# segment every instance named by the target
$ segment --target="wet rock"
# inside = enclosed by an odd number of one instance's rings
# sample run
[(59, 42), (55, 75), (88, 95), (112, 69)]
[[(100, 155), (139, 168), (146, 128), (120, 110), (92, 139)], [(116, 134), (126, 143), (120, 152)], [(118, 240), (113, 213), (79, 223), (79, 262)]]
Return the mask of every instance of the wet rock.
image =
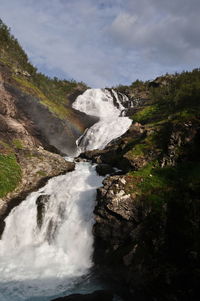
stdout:
[(5, 227), (5, 221), (1, 220), (0, 221), (0, 239), (2, 235)]
[(105, 175), (114, 173), (115, 172), (114, 167), (113, 169), (110, 165), (106, 164), (98, 164), (96, 167), (96, 169), (97, 173), (101, 176), (105, 176)]
[(50, 195), (41, 195), (37, 198), (36, 202), (37, 208), (37, 222), (38, 228), (41, 228), (43, 223), (45, 212), (46, 206), (49, 200)]
[(80, 153), (80, 158), (84, 158), (98, 164), (104, 164), (109, 165), (112, 167), (116, 167), (122, 171), (123, 173), (128, 171), (146, 162), (146, 159), (141, 159), (134, 160), (127, 155), (129, 148), (129, 144), (133, 138), (138, 139), (146, 135), (146, 131), (144, 126), (137, 122), (133, 123), (127, 132), (119, 138), (112, 141), (107, 145), (105, 149), (101, 150), (97, 150), (87, 151), (81, 154)]
[(64, 297), (57, 298), (52, 300), (53, 301), (111, 301), (113, 300), (113, 296), (112, 292), (105, 290), (98, 290), (100, 291), (96, 291), (90, 294), (74, 294)]

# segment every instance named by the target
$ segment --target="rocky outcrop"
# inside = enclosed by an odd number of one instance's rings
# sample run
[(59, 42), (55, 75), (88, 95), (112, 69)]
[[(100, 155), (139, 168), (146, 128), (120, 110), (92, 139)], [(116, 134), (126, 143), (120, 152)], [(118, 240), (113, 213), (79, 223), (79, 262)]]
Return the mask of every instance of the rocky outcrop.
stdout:
[(80, 155), (79, 157), (84, 159), (91, 160), (95, 163), (102, 164), (106, 164), (118, 168), (124, 172), (126, 172), (136, 166), (138, 161), (133, 158), (133, 162), (130, 157), (125, 156), (125, 155), (133, 146), (133, 136), (136, 141), (145, 137), (147, 132), (144, 126), (143, 126), (137, 122), (132, 124), (127, 132), (119, 138), (118, 138), (110, 143), (102, 150), (97, 150), (87, 151), (81, 154)]
[[(97, 198), (97, 205), (95, 209), (96, 221), (94, 228), (95, 240), (95, 251), (94, 258), (96, 263), (102, 267), (104, 271), (118, 282), (120, 286), (126, 287), (134, 300), (141, 300), (146, 295), (150, 300), (149, 283), (151, 276), (153, 281), (153, 275), (150, 275), (148, 268), (153, 268), (152, 264), (153, 258), (156, 254), (152, 254), (152, 249), (156, 249), (158, 254), (159, 248), (162, 244), (163, 237), (159, 237), (158, 232), (161, 233), (166, 221), (165, 219), (161, 220), (157, 215), (153, 218), (157, 218), (156, 224), (151, 224), (153, 217), (153, 208), (151, 205), (137, 199), (137, 195), (131, 194), (126, 192), (126, 186), (128, 181), (126, 176), (112, 176), (104, 180), (102, 188), (98, 189)], [(159, 228), (156, 230), (157, 225)]]
[(145, 194), (138, 196), (137, 191), (127, 192), (127, 186), (129, 182), (128, 176), (111, 176), (104, 180), (103, 187), (98, 190), (97, 199), (97, 205), (95, 209), (96, 221), (94, 226), (95, 244), (95, 250), (94, 259), (97, 265), (99, 265), (103, 274), (107, 274), (119, 284), (117, 285), (126, 287), (130, 294), (130, 300), (142, 301), (165, 300), (167, 301), (172, 300), (182, 301), (191, 300), (198, 300), (199, 296), (198, 284), (199, 278), (198, 270), (200, 265), (199, 256), (199, 247), (195, 244), (198, 240), (199, 222), (200, 207), (198, 191), (192, 193), (190, 201), (188, 198), (189, 190), (185, 190), (178, 188), (173, 192), (174, 196), (170, 199), (168, 203), (162, 202), (161, 204), (155, 203), (146, 198)]
[(103, 183), (103, 187), (98, 189), (97, 198), (97, 204), (95, 210), (96, 222), (94, 226), (95, 242), (95, 249), (94, 260), (101, 270), (121, 285), (127, 288), (130, 293), (130, 300), (143, 301), (158, 301), (162, 300), (169, 301), (174, 300), (179, 301), (198, 300), (200, 296), (198, 287), (200, 260), (199, 234), (200, 228), (199, 218), (200, 214), (199, 187), (199, 179), (200, 167), (198, 151), (200, 146), (200, 129), (199, 122), (195, 117), (186, 121), (178, 120), (173, 121), (169, 118), (160, 125), (134, 123), (129, 131), (102, 151), (97, 150), (80, 155), (96, 162), (107, 164), (121, 168), (123, 174), (108, 176)]
[(32, 149), (26, 149), (18, 151), (17, 156), (18, 161), (21, 168), (21, 174), (22, 172), (21, 180), (17, 187), (13, 190), (0, 199), (0, 223), (2, 224), (1, 231), (2, 233), (3, 229), (3, 221), (5, 217), (9, 214), (13, 207), (17, 206), (20, 202), (24, 200), (29, 193), (39, 188), (45, 184), (49, 178), (74, 170), (74, 163), (65, 161), (62, 157), (56, 154), (51, 153), (41, 148), (36, 149), (34, 148)]

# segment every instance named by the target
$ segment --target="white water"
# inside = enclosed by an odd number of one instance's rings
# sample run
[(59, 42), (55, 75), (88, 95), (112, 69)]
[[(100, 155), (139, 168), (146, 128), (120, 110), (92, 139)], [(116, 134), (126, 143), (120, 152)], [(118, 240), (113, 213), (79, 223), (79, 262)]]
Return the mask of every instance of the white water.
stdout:
[(96, 123), (85, 132), (78, 140), (78, 154), (87, 150), (102, 149), (110, 142), (114, 139), (118, 138), (126, 132), (130, 126), (132, 122), (128, 117), (120, 117), (125, 109), (123, 103), (128, 102), (128, 99), (125, 95), (122, 102), (120, 100), (117, 93), (113, 90), (112, 91), (114, 98), (109, 90), (103, 89), (89, 89), (84, 93), (76, 98), (76, 100), (73, 104), (73, 108), (90, 115), (96, 116), (100, 118), (99, 122)]
[[(38, 191), (31, 194), (20, 206), (16, 207), (6, 219), (6, 226), (0, 246), (0, 301), (21, 300), (27, 300), (31, 296), (41, 296), (52, 295), (64, 290), (71, 286), (75, 278), (86, 274), (92, 263), (91, 259), (93, 250), (93, 238), (92, 233), (94, 202), (96, 194), (96, 188), (101, 186), (103, 178), (96, 175), (95, 168), (88, 163), (77, 163), (75, 171), (62, 176), (56, 177), (50, 180), (46, 186)], [(37, 215), (36, 200), (41, 195), (51, 195), (46, 205), (46, 212), (41, 230), (37, 224)]]
[[(93, 242), (92, 229), (94, 221), (93, 216), (96, 194), (96, 188), (101, 186), (103, 178), (96, 175), (95, 168), (88, 163), (77, 163), (75, 171), (62, 176), (56, 177), (50, 180), (47, 185), (38, 191), (30, 194), (24, 202), (14, 209), (6, 219), (6, 225), (0, 245), (0, 301), (44, 301), (51, 300), (55, 295), (69, 294), (74, 291), (75, 284), (80, 283), (80, 277), (87, 274), (92, 265)], [(97, 116), (101, 119), (83, 134), (77, 142), (79, 148), (78, 153), (83, 151), (97, 148), (102, 149), (111, 141), (125, 133), (131, 124), (131, 120), (126, 117), (120, 117), (125, 109), (123, 104), (129, 100), (124, 95), (121, 102), (116, 92), (112, 91), (114, 98), (109, 90), (89, 89), (74, 102), (74, 108), (91, 115)], [(41, 226), (38, 220), (37, 199), (42, 196), (47, 196), (47, 202), (43, 206), (44, 214)], [(90, 287), (95, 284), (89, 283), (89, 290), (94, 290), (101, 287)], [(83, 289), (79, 288), (78, 293)]]

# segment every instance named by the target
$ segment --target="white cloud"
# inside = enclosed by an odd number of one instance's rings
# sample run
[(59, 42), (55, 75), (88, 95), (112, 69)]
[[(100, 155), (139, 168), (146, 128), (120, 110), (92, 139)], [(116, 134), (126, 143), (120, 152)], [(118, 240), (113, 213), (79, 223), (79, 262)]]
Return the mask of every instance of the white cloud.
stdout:
[(187, 1), (183, 0), (164, 1), (158, 0), (57, 0), (1, 0), (1, 18), (11, 27), (14, 34), (28, 53), (32, 61), (40, 70), (52, 75), (55, 71), (55, 75), (84, 81), (90, 85), (98, 87), (121, 83), (129, 83), (137, 78), (148, 79), (166, 72), (173, 72), (188, 68), (197, 67), (200, 58), (199, 41), (199, 13), (200, 3), (196, 0)]

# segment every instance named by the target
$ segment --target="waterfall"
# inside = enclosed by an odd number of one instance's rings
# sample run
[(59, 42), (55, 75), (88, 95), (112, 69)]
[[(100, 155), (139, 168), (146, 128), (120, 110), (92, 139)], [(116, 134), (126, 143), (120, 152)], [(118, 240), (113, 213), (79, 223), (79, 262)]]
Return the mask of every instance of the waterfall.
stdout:
[[(29, 300), (28, 297), (36, 295), (52, 295), (64, 290), (73, 283), (74, 279), (87, 273), (92, 264), (93, 240), (92, 231), (93, 221), (93, 212), (95, 204), (96, 188), (101, 186), (103, 178), (97, 175), (95, 171), (95, 166), (92, 166), (88, 163), (77, 163), (75, 171), (54, 178), (49, 181), (47, 185), (38, 191), (30, 194), (25, 201), (13, 210), (6, 220), (6, 227), (0, 245), (0, 301), (17, 300)], [(24, 287), (20, 286), (22, 282)]]
[[(101, 186), (103, 178), (97, 175), (95, 169), (90, 163), (76, 163), (75, 171), (50, 179), (46, 186), (35, 192), (31, 193), (18, 207), (14, 208), (6, 219), (6, 226), (0, 244), (0, 301), (40, 301), (51, 300), (53, 296), (64, 293), (69, 294), (77, 280), (88, 272), (92, 265), (93, 242), (92, 229), (94, 221), (93, 214), (96, 196), (96, 189)], [(128, 105), (128, 98), (121, 94), (120, 97), (114, 90), (98, 89), (89, 89), (74, 102), (73, 107), (82, 112), (99, 117), (99, 121), (86, 131), (77, 141), (78, 153), (87, 150), (104, 148), (109, 142), (125, 133), (131, 124), (131, 119), (122, 116)]]
[(124, 117), (122, 116), (128, 106), (129, 102), (128, 98), (124, 95), (120, 93), (120, 98), (115, 90), (101, 89), (89, 89), (81, 95), (79, 95), (73, 104), (73, 108), (80, 111), (93, 116), (99, 117), (100, 120), (91, 127), (85, 131), (85, 133), (79, 138), (77, 142), (78, 146), (78, 154), (87, 150), (102, 149), (110, 142), (124, 134), (128, 129), (132, 122), (128, 117)]

